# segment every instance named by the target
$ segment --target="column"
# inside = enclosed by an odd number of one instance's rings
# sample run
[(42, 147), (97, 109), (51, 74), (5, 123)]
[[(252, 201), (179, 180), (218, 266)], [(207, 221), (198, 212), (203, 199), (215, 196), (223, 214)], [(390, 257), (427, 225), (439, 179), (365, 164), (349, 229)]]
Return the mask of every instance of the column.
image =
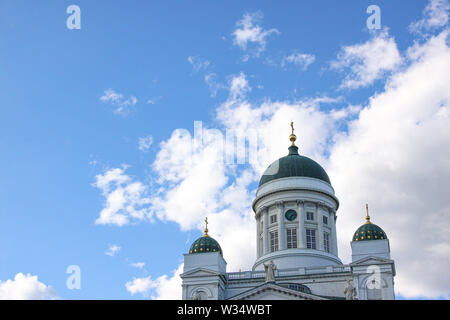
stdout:
[(297, 234), (298, 242), (298, 248), (306, 248), (306, 241), (305, 220), (305, 212), (304, 207), (305, 203), (301, 200), (297, 200), (298, 212), (298, 230)]
[(256, 248), (257, 252), (256, 257), (259, 258), (260, 256), (260, 228), (261, 214), (261, 210), (259, 210), (256, 215)]
[(279, 250), (283, 250), (287, 249), (286, 233), (284, 217), (284, 201), (280, 201), (276, 203), (279, 211), (278, 215), (279, 219), (278, 229), (279, 243)]
[(338, 256), (337, 236), (336, 233), (336, 220), (337, 216), (335, 211), (332, 209), (331, 208), (330, 213), (331, 229), (332, 233), (331, 237), (332, 245), (331, 244), (332, 251), (334, 255)]
[(318, 230), (317, 240), (318, 242), (317, 249), (320, 250), (324, 251), (323, 236), (323, 231), (322, 224), (323, 220), (321, 210), (322, 205), (320, 204), (316, 204), (316, 215)]
[(263, 255), (268, 254), (270, 251), (269, 245), (268, 228), (269, 221), (268, 212), (268, 207), (264, 207), (263, 211), (262, 209), (263, 219)]

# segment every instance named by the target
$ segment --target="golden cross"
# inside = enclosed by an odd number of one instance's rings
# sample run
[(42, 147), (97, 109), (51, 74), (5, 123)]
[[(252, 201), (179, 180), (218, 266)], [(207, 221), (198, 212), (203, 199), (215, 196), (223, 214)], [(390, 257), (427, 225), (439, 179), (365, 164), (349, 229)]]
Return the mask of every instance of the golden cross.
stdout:
[(208, 235), (208, 230), (207, 226), (208, 224), (208, 220), (206, 216), (205, 219), (205, 223), (204, 236)]
[(368, 204), (366, 204), (366, 224), (370, 223), (370, 218), (368, 208)]

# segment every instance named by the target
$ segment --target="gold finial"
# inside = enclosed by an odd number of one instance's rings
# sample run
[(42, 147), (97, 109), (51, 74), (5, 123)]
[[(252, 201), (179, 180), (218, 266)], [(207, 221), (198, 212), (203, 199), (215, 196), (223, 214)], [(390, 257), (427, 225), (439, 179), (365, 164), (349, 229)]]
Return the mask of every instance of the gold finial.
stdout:
[(206, 216), (205, 221), (205, 226), (204, 233), (203, 237), (208, 236), (208, 230), (207, 226), (208, 224), (208, 220)]
[(368, 204), (366, 204), (366, 224), (370, 224), (371, 222), (370, 223), (370, 218), (368, 208)]
[(292, 120), (291, 123), (291, 129), (292, 131), (290, 136), (289, 136), (291, 143), (292, 141), (292, 146), (295, 146), (296, 136), (294, 133), (294, 126)]

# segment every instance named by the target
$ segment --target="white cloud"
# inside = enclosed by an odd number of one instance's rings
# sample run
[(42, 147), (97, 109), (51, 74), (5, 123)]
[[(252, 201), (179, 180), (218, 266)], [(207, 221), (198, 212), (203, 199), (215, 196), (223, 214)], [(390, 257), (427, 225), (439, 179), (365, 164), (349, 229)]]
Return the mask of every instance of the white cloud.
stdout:
[(121, 115), (125, 115), (129, 113), (132, 107), (134, 107), (137, 103), (137, 99), (135, 96), (131, 96), (127, 99), (124, 98), (123, 94), (119, 93), (118, 93), (112, 89), (107, 89), (106, 91), (105, 89), (103, 96), (100, 97), (100, 101), (109, 103), (115, 107), (116, 108), (112, 111), (116, 114)]
[(135, 278), (131, 281), (128, 281), (125, 285), (126, 289), (131, 295), (140, 294), (144, 297), (151, 295), (151, 299), (158, 300), (181, 299), (181, 280), (180, 275), (183, 269), (183, 263), (173, 273), (173, 274), (170, 278), (166, 275), (160, 276), (156, 280), (152, 280), (150, 276), (141, 278)]
[(129, 176), (125, 174), (126, 167), (121, 168), (116, 168), (108, 170), (103, 174), (96, 175), (96, 182), (92, 185), (102, 190), (102, 195), (106, 198), (105, 207), (101, 210), (100, 215), (96, 221), (97, 224), (111, 224), (120, 226), (125, 225), (134, 220), (138, 221), (141, 220), (151, 219), (151, 213), (149, 208), (150, 198), (147, 197), (148, 189), (146, 185), (139, 181), (135, 181)]
[(311, 54), (301, 53), (297, 53), (295, 52), (287, 56), (282, 59), (281, 66), (284, 67), (288, 64), (293, 64), (298, 66), (302, 68), (302, 70), (306, 70), (315, 60), (315, 56)]
[(120, 251), (121, 247), (116, 245), (110, 245), (108, 249), (105, 253), (106, 255), (110, 256), (114, 256)]
[(147, 152), (150, 148), (153, 143), (153, 137), (151, 136), (145, 136), (147, 137), (143, 137), (139, 138), (138, 147), (139, 150), (143, 152)]
[(366, 87), (370, 85), (375, 81), (381, 78), (401, 64), (402, 60), (395, 41), (392, 37), (389, 37), (387, 31), (385, 30), (365, 43), (347, 46), (343, 47), (338, 55), (337, 60), (331, 62), (331, 69), (347, 72), (347, 74), (339, 88), (344, 88), (355, 89), (361, 87)]
[(207, 69), (209, 66), (211, 62), (208, 60), (204, 60), (197, 56), (189, 56), (187, 60), (192, 66), (194, 71), (199, 71), (203, 69)]
[(145, 267), (145, 263), (143, 262), (135, 262), (137, 263), (132, 263), (130, 264), (131, 266), (136, 268), (141, 269)]
[[(233, 39), (233, 43), (241, 48), (242, 50), (247, 51), (249, 44), (255, 45), (254, 56), (259, 56), (260, 53), (265, 50), (266, 45), (268, 36), (272, 34), (279, 34), (278, 30), (274, 28), (267, 30), (263, 29), (259, 24), (262, 19), (262, 13), (246, 13), (241, 20), (236, 23), (237, 28), (232, 32)], [(243, 60), (245, 61), (249, 59), (249, 55), (245, 55)]]
[(423, 30), (428, 31), (432, 29), (436, 29), (448, 25), (450, 5), (448, 0), (430, 0), (423, 12), (423, 18), (413, 23), (409, 26), (410, 31), (417, 33), (421, 33)]
[(34, 300), (53, 299), (57, 299), (58, 297), (55, 291), (52, 287), (45, 284), (39, 281), (37, 276), (33, 276), (29, 274), (16, 273), (14, 280), (9, 279), (5, 281), (0, 281), (0, 300)]
[(249, 85), (245, 75), (242, 71), (240, 74), (236, 76), (232, 76), (229, 82), (229, 90), (231, 99), (235, 100), (241, 98), (245, 98), (246, 94), (250, 91), (251, 91), (251, 87)]
[(141, 294), (146, 297), (148, 294), (149, 290), (155, 287), (155, 285), (150, 276), (142, 278), (135, 278), (131, 281), (126, 282), (125, 286), (128, 292), (129, 292), (133, 295), (137, 294)]

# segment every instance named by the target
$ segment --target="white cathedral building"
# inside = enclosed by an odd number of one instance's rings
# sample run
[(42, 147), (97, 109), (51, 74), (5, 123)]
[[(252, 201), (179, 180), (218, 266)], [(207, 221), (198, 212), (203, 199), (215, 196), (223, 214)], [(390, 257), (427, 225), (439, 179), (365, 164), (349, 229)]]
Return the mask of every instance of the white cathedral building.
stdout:
[(395, 299), (394, 286), (395, 266), (390, 257), (389, 241), (384, 231), (370, 221), (367, 205), (366, 222), (356, 230), (351, 242), (352, 263), (344, 265), (338, 255), (336, 228), (337, 211), (339, 207), (339, 202), (326, 172), (317, 162), (298, 153), (298, 148), (294, 143), (296, 139), (291, 122), (292, 130), (290, 141), (289, 154), (272, 163), (266, 170), (261, 178), (252, 207), (255, 214), (256, 236), (256, 259), (251, 270), (239, 272), (227, 272), (225, 258), (218, 242), (208, 235), (207, 224), (204, 235), (192, 244), (188, 253), (184, 255), (184, 269), (182, 275), (182, 298), (188, 300), (260, 300), (271, 299), (294, 300), (312, 300), (345, 299), (350, 300)]

